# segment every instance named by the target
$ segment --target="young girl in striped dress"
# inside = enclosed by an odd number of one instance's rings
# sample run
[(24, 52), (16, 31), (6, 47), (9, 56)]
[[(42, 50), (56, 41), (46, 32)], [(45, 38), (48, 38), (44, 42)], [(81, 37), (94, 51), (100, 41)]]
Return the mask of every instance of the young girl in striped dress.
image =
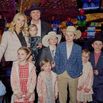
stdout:
[(25, 47), (21, 47), (21, 49), (20, 47), (17, 53), (18, 53), (18, 61), (14, 62), (12, 67), (11, 78), (11, 85), (13, 93), (12, 99), (14, 103), (34, 103), (35, 95), (34, 96), (34, 91), (36, 83), (36, 78), (35, 65), (34, 67), (33, 63), (28, 62), (28, 59), (31, 53), (29, 49)]

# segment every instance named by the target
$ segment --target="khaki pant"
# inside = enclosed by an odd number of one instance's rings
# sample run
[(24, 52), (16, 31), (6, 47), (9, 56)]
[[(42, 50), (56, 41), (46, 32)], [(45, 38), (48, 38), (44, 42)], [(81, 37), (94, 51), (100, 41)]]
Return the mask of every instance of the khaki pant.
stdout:
[(77, 93), (77, 92), (78, 78), (71, 78), (66, 71), (62, 73), (63, 74), (58, 75), (58, 83), (59, 93), (59, 97), (60, 103), (67, 103), (67, 96), (68, 90), (67, 92), (67, 87), (69, 87), (69, 94), (70, 102), (68, 103), (76, 103)]

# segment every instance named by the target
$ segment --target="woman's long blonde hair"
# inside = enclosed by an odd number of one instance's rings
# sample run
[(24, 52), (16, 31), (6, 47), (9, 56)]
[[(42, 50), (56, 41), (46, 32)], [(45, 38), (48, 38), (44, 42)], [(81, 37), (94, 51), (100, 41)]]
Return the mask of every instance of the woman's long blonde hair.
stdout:
[(21, 28), (21, 32), (22, 31), (27, 34), (28, 28), (27, 22), (27, 18), (25, 14), (21, 13), (17, 13), (14, 17), (11, 23), (10, 22), (9, 30), (12, 32), (16, 31), (15, 30), (16, 20), (17, 22), (18, 17), (23, 16), (25, 18), (25, 22), (23, 27)]

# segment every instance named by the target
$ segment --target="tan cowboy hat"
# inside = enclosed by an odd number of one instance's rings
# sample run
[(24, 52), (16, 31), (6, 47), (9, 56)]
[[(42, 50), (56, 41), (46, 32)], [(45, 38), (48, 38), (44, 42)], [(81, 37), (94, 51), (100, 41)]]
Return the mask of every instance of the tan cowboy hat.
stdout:
[(55, 33), (57, 32), (51, 31), (46, 35), (44, 36), (42, 40), (42, 44), (46, 47), (50, 46), (49, 45), (48, 40), (52, 37), (54, 36), (58, 38), (58, 43), (59, 43), (61, 39), (61, 35), (57, 34)]
[(81, 36), (81, 31), (76, 29), (74, 26), (68, 26), (66, 30), (66, 34), (69, 35), (69, 32), (73, 32), (75, 35), (75, 39), (79, 39)]

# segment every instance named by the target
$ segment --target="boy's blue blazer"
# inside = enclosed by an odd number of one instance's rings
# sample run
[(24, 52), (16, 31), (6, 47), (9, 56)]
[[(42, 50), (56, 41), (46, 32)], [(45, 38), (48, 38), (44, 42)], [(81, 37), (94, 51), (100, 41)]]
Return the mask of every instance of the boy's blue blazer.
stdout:
[(98, 70), (98, 76), (95, 76), (94, 74), (94, 85), (92, 86), (96, 87), (101, 86), (101, 83), (103, 87), (103, 52), (102, 52), (96, 65), (95, 66), (95, 61), (94, 52), (92, 52), (90, 56), (90, 61), (92, 65), (94, 70), (96, 70), (94, 69)]
[(56, 65), (54, 69), (54, 71), (58, 74), (60, 74), (64, 72), (65, 71), (67, 71), (70, 76), (74, 78), (79, 77), (82, 73), (82, 67), (83, 69), (82, 64), (81, 51), (82, 51), (80, 46), (74, 43), (73, 44), (73, 45), (70, 57), (68, 58), (70, 59), (67, 59), (67, 55), (66, 42), (61, 42), (63, 43), (60, 43), (57, 47), (55, 58), (55, 65)]
[[(103, 52), (101, 52), (100, 56), (96, 65), (95, 64), (95, 59), (94, 52), (92, 52), (90, 56), (90, 61), (92, 65), (94, 70), (98, 70), (98, 75), (96, 75), (94, 74), (93, 88), (94, 93), (93, 95), (93, 99), (94, 101), (97, 100), (102, 102), (100, 103), (103, 103)], [(94, 103), (94, 102), (93, 101), (93, 103)]]

